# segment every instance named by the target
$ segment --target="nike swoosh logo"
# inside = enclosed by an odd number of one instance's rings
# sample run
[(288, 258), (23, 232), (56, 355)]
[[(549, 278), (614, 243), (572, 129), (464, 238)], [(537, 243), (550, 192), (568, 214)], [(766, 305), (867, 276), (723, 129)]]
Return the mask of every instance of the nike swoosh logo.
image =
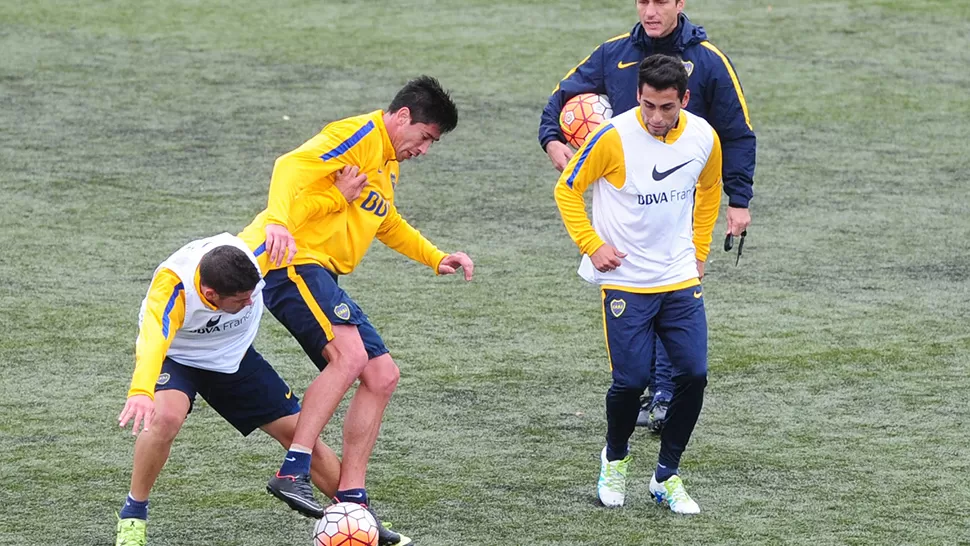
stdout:
[(694, 291), (693, 296), (695, 299), (699, 299), (702, 297), (703, 293), (701, 292), (695, 292)]
[(292, 396), (292, 391), (290, 390), (286, 393), (285, 397), (286, 399), (290, 399)]
[(346, 494), (345, 497), (352, 498), (362, 498), (363, 496), (363, 494), (355, 494), (357, 495)]
[(639, 64), (639, 62), (633, 62), (625, 63), (621, 61), (619, 61), (617, 66), (619, 69), (623, 69)]
[(285, 457), (285, 460), (291, 462), (295, 462), (296, 460), (296, 458)]
[(681, 168), (692, 162), (694, 160), (689, 160), (689, 161), (663, 172), (658, 172), (656, 166), (654, 168), (652, 174), (654, 181), (661, 181)]

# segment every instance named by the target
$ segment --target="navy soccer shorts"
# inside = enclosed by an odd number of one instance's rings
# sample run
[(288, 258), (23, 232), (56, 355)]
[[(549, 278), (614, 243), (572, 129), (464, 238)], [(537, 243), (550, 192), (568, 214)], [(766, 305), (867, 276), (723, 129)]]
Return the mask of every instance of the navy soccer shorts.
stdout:
[(362, 310), (338, 284), (337, 275), (325, 268), (315, 264), (304, 264), (270, 271), (265, 277), (266, 284), (262, 292), (265, 305), (279, 322), (293, 335), (318, 369), (322, 370), (327, 363), (321, 352), (334, 335), (332, 328), (335, 324), (356, 325), (369, 359), (373, 359), (389, 352), (384, 342)]
[(165, 358), (155, 391), (177, 390), (186, 394), (190, 402), (190, 413), (197, 393), (245, 437), (257, 428), (283, 417), (300, 412), (299, 401), (290, 388), (271, 366), (253, 347), (249, 347), (237, 372), (230, 374), (209, 371), (182, 365), (169, 358)]
[(655, 343), (658, 338), (663, 344), (673, 365), (673, 378), (675, 383), (679, 377), (705, 375), (707, 371), (707, 358), (708, 338), (706, 317), (703, 300), (702, 286), (698, 285), (666, 293), (644, 294), (612, 289), (602, 289), (605, 332), (614, 383), (621, 387), (644, 390), (648, 385), (650, 378), (650, 366), (655, 357)]

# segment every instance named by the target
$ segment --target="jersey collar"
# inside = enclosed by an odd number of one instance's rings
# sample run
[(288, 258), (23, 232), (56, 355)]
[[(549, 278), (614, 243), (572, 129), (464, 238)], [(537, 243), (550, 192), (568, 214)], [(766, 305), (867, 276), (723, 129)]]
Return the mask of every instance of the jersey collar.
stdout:
[[(672, 129), (663, 137), (658, 137), (654, 136), (656, 139), (667, 144), (674, 144), (684, 132), (687, 122), (687, 116), (685, 110), (681, 109), (679, 113), (677, 126)], [(640, 107), (636, 107), (636, 116), (641, 128), (650, 133), (642, 117), (642, 111)]]
[(200, 269), (201, 268), (197, 267), (195, 272), (194, 281), (196, 292), (199, 298), (207, 308), (213, 311), (218, 311), (218, 308), (208, 301), (203, 294), (201, 282), (200, 277)]
[(385, 163), (392, 160), (396, 161), (396, 154), (384, 122), (384, 116), (385, 112), (382, 110), (375, 111), (375, 124), (382, 135), (383, 147), (383, 159)]

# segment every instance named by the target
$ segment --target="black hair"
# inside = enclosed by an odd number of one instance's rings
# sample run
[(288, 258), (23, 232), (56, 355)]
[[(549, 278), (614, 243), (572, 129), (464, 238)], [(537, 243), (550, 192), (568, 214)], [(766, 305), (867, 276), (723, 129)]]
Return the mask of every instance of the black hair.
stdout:
[(677, 88), (678, 98), (682, 100), (686, 94), (688, 83), (688, 74), (680, 58), (662, 54), (654, 54), (643, 59), (639, 65), (638, 80), (638, 89), (641, 90), (645, 84), (658, 91), (662, 91), (672, 88)]
[(458, 121), (457, 108), (447, 92), (441, 86), (437, 79), (424, 75), (410, 81), (397, 93), (388, 108), (388, 112), (392, 114), (404, 107), (409, 108), (412, 123), (421, 123), (437, 125), (442, 134), (452, 131), (457, 125)]
[(231, 297), (243, 292), (254, 290), (260, 279), (259, 271), (253, 263), (247, 253), (240, 249), (229, 245), (222, 245), (211, 250), (202, 257), (199, 267), (200, 273), (200, 283), (214, 290), (222, 297)]

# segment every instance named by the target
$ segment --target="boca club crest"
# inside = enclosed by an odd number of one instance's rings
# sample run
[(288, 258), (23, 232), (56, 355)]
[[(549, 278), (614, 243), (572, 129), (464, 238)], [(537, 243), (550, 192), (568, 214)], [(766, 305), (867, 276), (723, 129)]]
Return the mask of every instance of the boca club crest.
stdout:
[(610, 302), (610, 310), (613, 316), (617, 318), (621, 316), (624, 311), (626, 307), (626, 302), (622, 299), (615, 299)]

